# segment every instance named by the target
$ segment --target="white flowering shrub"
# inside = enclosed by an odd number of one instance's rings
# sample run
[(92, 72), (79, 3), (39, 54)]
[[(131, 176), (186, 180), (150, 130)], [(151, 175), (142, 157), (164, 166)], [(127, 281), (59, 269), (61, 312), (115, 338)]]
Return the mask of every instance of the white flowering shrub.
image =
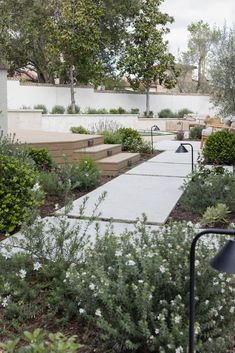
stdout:
[[(71, 225), (65, 215), (52, 224), (39, 219), (34, 225), (24, 230), (24, 239), (20, 239), (13, 245), (25, 250), (25, 253), (11, 256), (6, 252), (0, 258), (0, 325), (2, 332), (21, 330), (38, 318), (46, 325), (56, 322), (59, 330), (71, 319), (76, 320), (84, 326), (94, 347), (98, 348), (99, 352), (127, 353), (131, 352), (186, 353), (188, 342), (189, 290), (189, 251), (191, 242), (196, 232), (190, 223), (172, 223), (152, 233), (143, 221), (138, 221), (135, 232), (125, 232), (120, 236), (116, 237), (110, 224), (104, 233), (96, 225), (97, 239), (95, 244), (89, 243), (88, 230), (89, 223), (84, 229), (80, 223)], [(234, 335), (235, 291), (231, 276), (216, 272), (209, 267), (209, 260), (216, 254), (219, 243), (212, 238), (206, 238), (198, 245), (196, 267), (197, 272), (196, 311), (196, 335), (197, 351), (201, 353), (221, 353), (233, 348), (235, 340)]]
[(207, 208), (208, 207), (216, 206), (219, 202), (225, 204), (231, 211), (235, 211), (235, 178), (233, 174), (224, 171), (219, 168), (215, 168), (211, 170), (205, 168), (201, 165), (193, 174), (190, 178), (186, 180), (183, 187), (184, 193), (180, 201), (181, 206), (186, 210), (193, 210), (194, 214), (203, 215)]
[[(161, 228), (158, 232), (150, 233), (144, 224), (138, 223), (136, 233), (127, 232), (120, 237), (116, 237), (110, 233), (98, 238), (94, 248), (90, 249), (87, 253), (82, 272), (78, 272), (73, 265), (66, 274), (66, 281), (69, 287), (78, 292), (77, 303), (80, 316), (89, 322), (96, 324), (100, 331), (100, 339), (102, 343), (102, 352), (141, 352), (180, 353), (187, 352), (189, 304), (189, 251), (191, 242), (195, 232), (190, 224), (172, 224)], [(212, 241), (199, 245), (197, 253), (197, 285), (196, 326), (198, 351), (202, 353), (225, 352), (234, 345), (234, 331), (235, 289), (230, 277), (216, 272), (209, 268), (209, 260), (215, 253), (217, 243)]]

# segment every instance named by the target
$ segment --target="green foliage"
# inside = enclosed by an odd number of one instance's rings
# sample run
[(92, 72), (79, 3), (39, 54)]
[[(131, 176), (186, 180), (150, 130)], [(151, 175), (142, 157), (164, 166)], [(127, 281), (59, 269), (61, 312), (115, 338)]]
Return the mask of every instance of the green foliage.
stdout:
[(53, 160), (48, 150), (44, 149), (29, 148), (28, 151), (27, 149), (29, 155), (33, 160), (38, 170), (51, 171), (51, 170), (53, 166)]
[(78, 178), (79, 182), (79, 188), (83, 190), (89, 190), (93, 188), (97, 187), (100, 182), (100, 171), (99, 171), (96, 163), (93, 159), (89, 158), (85, 157), (87, 158), (82, 158), (79, 162)]
[(46, 106), (42, 104), (37, 104), (39, 105), (35, 105), (34, 108), (35, 109), (39, 109), (43, 111), (42, 114), (47, 114), (48, 112), (47, 107)]
[[(36, 329), (32, 332), (25, 331), (23, 335), (19, 338), (13, 339), (15, 340), (10, 340), (4, 343), (0, 343), (0, 347), (4, 350), (5, 353), (24, 353), (28, 352), (33, 353), (77, 353), (79, 346), (75, 340), (77, 336), (72, 336), (68, 338), (61, 333), (60, 332), (56, 333), (51, 333), (47, 334), (47, 333), (40, 329)], [(20, 340), (24, 342), (21, 347), (17, 347)]]
[(235, 56), (234, 52), (235, 44), (235, 27), (227, 28), (226, 24), (220, 32), (220, 39), (218, 44), (213, 52), (213, 57), (212, 55), (211, 62), (210, 73), (213, 89), (211, 93), (213, 103), (217, 108), (220, 114), (225, 117), (231, 115), (235, 115), (234, 87), (235, 89)]
[(153, 111), (149, 111), (149, 113), (146, 111), (144, 111), (144, 117), (147, 118), (153, 118), (154, 114)]
[(235, 134), (227, 130), (221, 130), (223, 131), (218, 131), (212, 134), (207, 138), (204, 149), (203, 150), (203, 155), (205, 159), (208, 163), (217, 164), (223, 164), (228, 165), (235, 164)]
[(215, 168), (211, 170), (205, 168), (202, 166), (193, 173), (192, 180), (186, 180), (183, 187), (184, 193), (180, 201), (182, 208), (186, 210), (193, 210), (194, 214), (203, 215), (207, 208), (212, 206), (216, 206), (219, 202), (227, 205), (231, 211), (235, 211), (235, 179), (233, 174), (226, 172), (222, 172)]
[(64, 114), (65, 112), (65, 108), (63, 106), (59, 105), (55, 105), (52, 109), (51, 114)]
[(135, 17), (133, 22), (122, 54), (119, 63), (119, 68), (122, 74), (126, 76), (128, 81), (133, 89), (137, 90), (142, 85), (146, 93), (146, 106), (147, 116), (149, 116), (149, 94), (151, 83), (154, 82), (162, 85), (168, 88), (172, 88), (176, 84), (175, 71), (174, 56), (168, 52), (167, 43), (164, 39), (165, 34), (168, 32), (167, 24), (173, 22), (173, 18), (167, 14), (160, 11), (160, 7), (161, 1), (157, 0), (148, 0), (150, 1), (140, 3), (138, 16)]
[(205, 129), (205, 126), (199, 125), (197, 126), (196, 126), (190, 129), (189, 134), (190, 141), (191, 140), (201, 140), (202, 132), (203, 129)]
[(139, 114), (140, 113), (140, 109), (138, 108), (131, 108), (131, 114)]
[[(73, 114), (72, 108), (72, 107), (71, 103), (67, 108), (67, 114)], [(79, 114), (80, 112), (80, 106), (79, 108), (76, 104), (75, 106), (75, 113), (74, 114)]]
[(170, 118), (177, 118), (177, 115), (174, 113), (169, 109), (164, 109), (162, 110), (158, 113), (158, 117), (161, 118), (167, 119)]
[(101, 132), (104, 138), (104, 143), (107, 144), (122, 144), (122, 138), (120, 133), (119, 130), (115, 131), (111, 131), (105, 130)]
[(190, 110), (186, 108), (182, 108), (184, 109), (179, 110), (177, 114), (177, 115), (179, 119), (183, 119), (185, 115), (191, 114), (194, 113)]
[(21, 160), (14, 157), (0, 155), (0, 197), (1, 201), (0, 208), (0, 233), (12, 233), (18, 225), (19, 227), (23, 221), (30, 219), (30, 213), (39, 207), (42, 203), (43, 194), (37, 181), (38, 175), (30, 166)]
[(71, 127), (70, 130), (72, 133), (81, 134), (91, 134), (91, 132), (87, 129), (82, 126), (78, 126), (76, 127)]
[[(12, 245), (27, 250), (20, 254), (14, 253), (11, 257), (1, 252), (0, 259), (0, 300), (1, 304), (0, 319), (1, 328), (4, 333), (9, 328), (22, 332), (22, 324), (31, 325), (33, 319), (40, 318), (42, 324), (53, 322), (64, 324), (72, 318), (83, 323), (91, 341), (95, 330), (95, 339), (90, 343), (102, 352), (125, 353), (132, 351), (138, 352), (176, 352), (187, 351), (188, 339), (188, 301), (189, 275), (189, 253), (192, 240), (198, 230), (193, 228), (190, 223), (172, 223), (153, 231), (147, 226), (145, 217), (137, 222), (134, 231), (126, 231), (119, 236), (114, 233), (112, 223), (103, 230), (96, 225), (97, 236), (95, 244), (89, 241), (89, 220), (86, 225), (79, 221), (71, 224), (65, 214), (50, 220), (37, 219), (33, 226), (23, 228), (23, 238), (12, 238)], [(197, 332), (196, 349), (203, 353), (211, 352), (215, 353), (226, 352), (233, 348), (234, 340), (232, 335), (234, 324), (233, 314), (234, 308), (234, 299), (232, 294), (234, 290), (233, 277), (225, 274), (218, 274), (209, 267), (207, 258), (212, 258), (223, 243), (212, 237), (208, 246), (207, 242), (201, 242), (197, 250), (196, 278), (197, 284), (197, 318), (195, 327)], [(80, 218), (84, 215), (85, 203), (80, 211)]]
[(90, 107), (86, 110), (86, 114), (108, 114), (108, 111), (104, 108), (97, 109), (93, 108), (90, 108)]
[(113, 108), (109, 110), (109, 113), (112, 114), (127, 114), (128, 113), (124, 108), (120, 107), (118, 108)]
[(17, 140), (15, 140), (15, 135), (5, 136), (2, 135), (4, 134), (0, 134), (0, 155), (8, 156), (10, 157), (14, 157), (21, 160), (29, 165), (33, 167), (34, 165), (34, 161), (30, 158), (27, 150), (24, 145), (23, 145)]
[(228, 216), (230, 212), (228, 207), (224, 204), (222, 203), (218, 203), (217, 205), (210, 207), (208, 207), (203, 215), (202, 219), (200, 222), (203, 227), (220, 227), (227, 224), (228, 222)]

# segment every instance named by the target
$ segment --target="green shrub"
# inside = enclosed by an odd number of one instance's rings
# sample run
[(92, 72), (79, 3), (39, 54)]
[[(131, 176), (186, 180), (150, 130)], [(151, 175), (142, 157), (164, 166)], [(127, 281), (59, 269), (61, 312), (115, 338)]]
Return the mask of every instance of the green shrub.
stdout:
[(103, 135), (104, 139), (104, 143), (107, 144), (121, 144), (122, 142), (122, 138), (120, 133), (119, 130), (113, 131), (112, 131), (105, 130), (100, 133)]
[(47, 114), (48, 112), (48, 111), (46, 106), (42, 104), (38, 104), (34, 106), (34, 109), (42, 110), (43, 111), (42, 114)]
[(139, 114), (140, 113), (140, 109), (138, 108), (131, 108), (131, 114)]
[(93, 159), (89, 158), (82, 158), (79, 162), (78, 176), (79, 184), (79, 189), (84, 190), (89, 190), (99, 185), (100, 181), (100, 171), (99, 171), (96, 163)]
[(51, 170), (53, 166), (53, 160), (50, 154), (46, 149), (42, 149), (30, 148), (28, 151), (29, 156), (32, 158), (35, 163), (38, 170), (44, 170), (51, 171)]
[(65, 112), (65, 108), (63, 106), (59, 105), (55, 105), (52, 109), (51, 114), (64, 114)]
[(30, 157), (27, 150), (24, 145), (23, 145), (17, 140), (15, 140), (15, 135), (5, 136), (2, 135), (4, 134), (0, 134), (0, 155), (8, 156), (10, 157), (14, 157), (21, 160), (29, 165), (33, 166), (35, 165), (34, 161)]
[(104, 108), (97, 109), (93, 108), (90, 108), (90, 107), (86, 110), (86, 114), (108, 114), (108, 111)]
[[(189, 223), (171, 223), (152, 232), (146, 224), (146, 219), (137, 222), (134, 231), (126, 231), (118, 237), (110, 223), (105, 230), (96, 226), (96, 243), (89, 242), (89, 222), (84, 229), (81, 221), (71, 223), (65, 214), (50, 220), (37, 219), (33, 226), (23, 228), (23, 239), (12, 240), (15, 247), (20, 242), (27, 251), (22, 254), (15, 254), (7, 259), (0, 254), (0, 295), (1, 309), (0, 314), (1, 334), (8, 328), (22, 332), (22, 325), (32, 325), (32, 320), (40, 319), (40, 323), (45, 326), (50, 322), (64, 324), (73, 318), (73, 323), (82, 324), (92, 348), (100, 352), (125, 353), (132, 352), (187, 352), (188, 330), (189, 253), (192, 240), (197, 232)], [(218, 250), (218, 243), (213, 236), (210, 243), (201, 241), (197, 248), (196, 279), (197, 286), (196, 351), (204, 353), (210, 352), (217, 353), (226, 352), (233, 349), (234, 343), (233, 331), (234, 327), (234, 289), (233, 276), (218, 273), (209, 268), (208, 260), (213, 257)]]
[(1, 201), (0, 206), (0, 233), (10, 233), (25, 220), (30, 218), (30, 213), (41, 205), (43, 196), (38, 183), (37, 180), (38, 175), (30, 166), (18, 158), (0, 155), (0, 197)]
[(40, 329), (36, 329), (32, 332), (25, 331), (23, 335), (14, 339), (8, 341), (4, 343), (0, 343), (0, 348), (4, 349), (4, 353), (24, 353), (28, 352), (35, 353), (77, 353), (79, 346), (75, 340), (76, 336), (66, 337), (61, 332), (55, 333), (50, 333), (48, 334), (44, 331)]
[(153, 111), (149, 111), (149, 113), (147, 116), (147, 111), (144, 111), (144, 117), (147, 118), (153, 118), (154, 114)]
[(177, 114), (177, 116), (179, 119), (183, 119), (185, 115), (191, 114), (194, 113), (190, 110), (186, 108), (182, 108), (184, 109), (179, 110)]
[(207, 163), (218, 164), (223, 164), (228, 165), (235, 164), (235, 134), (227, 130), (222, 130), (214, 133), (209, 136), (206, 141), (203, 150), (203, 155)]
[(161, 110), (158, 114), (158, 117), (161, 118), (167, 119), (170, 118), (176, 118), (176, 114), (174, 113), (169, 109), (165, 109)]
[(109, 110), (109, 113), (112, 114), (126, 114), (127, 112), (124, 108), (120, 107), (119, 108), (115, 109), (117, 108), (113, 108)]
[(70, 130), (72, 133), (79, 134), (91, 134), (91, 132), (87, 129), (82, 126), (78, 126), (76, 127), (71, 127)]
[(228, 207), (225, 204), (219, 203), (217, 205), (210, 207), (208, 207), (203, 215), (202, 219), (200, 222), (203, 227), (220, 227), (225, 225), (228, 224), (228, 216), (230, 212)]
[(202, 132), (203, 129), (205, 129), (205, 126), (199, 125), (194, 127), (189, 131), (189, 136), (190, 140), (201, 140)]
[[(73, 114), (72, 108), (72, 107), (71, 103), (67, 108), (67, 114)], [(80, 107), (76, 105), (75, 106), (75, 113), (74, 114), (79, 114), (80, 112)]]
[(206, 211), (207, 207), (215, 206), (219, 203), (225, 204), (232, 210), (230, 211), (235, 211), (235, 178), (231, 173), (225, 172), (221, 174), (221, 170), (214, 169), (211, 171), (202, 167), (193, 173), (192, 180), (189, 179), (185, 181), (183, 188), (184, 192), (181, 198), (180, 203), (183, 209), (188, 210), (193, 210), (194, 214), (202, 215)]
[(151, 153), (151, 146), (150, 144), (143, 141), (140, 134), (137, 130), (130, 128), (120, 128), (119, 131), (121, 135), (122, 150), (137, 153)]
[(40, 185), (41, 185), (44, 191), (45, 192), (50, 194), (51, 195), (55, 195), (66, 194), (70, 192), (71, 190), (71, 186), (69, 182), (61, 177), (58, 172), (54, 171), (53, 171), (49, 173), (47, 172), (41, 172), (39, 176)]

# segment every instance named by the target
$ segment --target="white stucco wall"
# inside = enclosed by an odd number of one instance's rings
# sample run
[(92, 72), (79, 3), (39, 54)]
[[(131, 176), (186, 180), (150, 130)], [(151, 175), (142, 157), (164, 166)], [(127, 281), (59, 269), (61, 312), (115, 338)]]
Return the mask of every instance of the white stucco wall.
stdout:
[(7, 111), (7, 73), (6, 69), (0, 67), (0, 134), (2, 131), (4, 135), (6, 135), (8, 131)]
[[(37, 104), (43, 104), (50, 110), (56, 105), (68, 106), (70, 103), (70, 92), (69, 87), (60, 86), (34, 85), (21, 85), (18, 81), (8, 80), (8, 105), (9, 109), (19, 109), (24, 106), (32, 108)], [(145, 94), (129, 93), (98, 92), (91, 88), (75, 88), (76, 94), (75, 96), (77, 105), (79, 105), (82, 111), (84, 111), (89, 107), (98, 109), (99, 108), (105, 108), (107, 109), (121, 107), (127, 110), (134, 108), (139, 108), (141, 112), (145, 110)], [(212, 106), (209, 101), (209, 96), (193, 95), (181, 95), (151, 94), (150, 101), (151, 111), (152, 109), (156, 115), (161, 109), (169, 108), (175, 112), (183, 108), (187, 108), (198, 114), (203, 115), (212, 114)]]

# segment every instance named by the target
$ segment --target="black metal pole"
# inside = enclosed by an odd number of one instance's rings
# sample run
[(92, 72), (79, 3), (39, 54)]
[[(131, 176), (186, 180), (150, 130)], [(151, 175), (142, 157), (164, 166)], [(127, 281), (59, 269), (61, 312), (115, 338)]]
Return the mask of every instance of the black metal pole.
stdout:
[(151, 151), (153, 155), (153, 128), (156, 126), (152, 126), (151, 129)]
[(181, 145), (187, 145), (191, 147), (191, 162), (192, 174), (194, 170), (194, 150), (192, 144), (188, 143), (181, 143)]
[(195, 322), (195, 257), (197, 241), (204, 235), (209, 234), (226, 235), (235, 236), (235, 230), (229, 230), (219, 229), (213, 228), (215, 229), (207, 229), (197, 234), (193, 240), (191, 245), (190, 256), (190, 288), (189, 309), (189, 353), (195, 353), (195, 328), (194, 330)]

